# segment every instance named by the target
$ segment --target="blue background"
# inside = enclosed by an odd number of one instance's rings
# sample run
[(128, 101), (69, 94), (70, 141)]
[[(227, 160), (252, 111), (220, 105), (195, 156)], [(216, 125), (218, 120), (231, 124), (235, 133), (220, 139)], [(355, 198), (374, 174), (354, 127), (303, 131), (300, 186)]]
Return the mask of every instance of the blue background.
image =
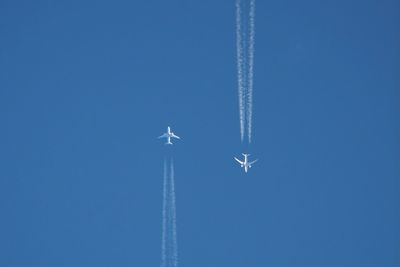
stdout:
[[(160, 266), (163, 158), (173, 156), (175, 163), (178, 223), (179, 266), (216, 266), (316, 266), (400, 266), (400, 186), (399, 65), (400, 59), (399, 2), (394, 0), (372, 1), (288, 1), (256, 1), (256, 35), (253, 143), (249, 146), (240, 144), (235, 53), (235, 1), (154, 1), (21, 1), (1, 0), (0, 8), (0, 267), (107, 266)], [(260, 159), (246, 176), (232, 158), (245, 151)], [(164, 132), (168, 124), (184, 139), (167, 148), (156, 137)]]

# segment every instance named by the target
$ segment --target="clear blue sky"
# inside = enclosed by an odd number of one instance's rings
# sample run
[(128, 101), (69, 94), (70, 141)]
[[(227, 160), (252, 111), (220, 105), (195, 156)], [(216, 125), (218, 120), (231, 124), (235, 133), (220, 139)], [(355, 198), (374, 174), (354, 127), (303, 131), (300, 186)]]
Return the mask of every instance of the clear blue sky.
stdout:
[[(1, 0), (0, 8), (0, 267), (59, 267), (160, 266), (163, 157), (172, 154), (175, 162), (178, 226), (179, 265), (189, 267), (309, 267), (400, 266), (400, 149), (399, 137), (400, 61), (399, 1), (307, 1), (257, 1), (253, 144), (247, 148), (240, 144), (235, 55), (234, 1), (154, 1), (21, 1)], [(232, 158), (245, 150), (260, 159), (246, 176)], [(164, 131), (169, 124), (183, 138), (171, 149), (155, 138)]]

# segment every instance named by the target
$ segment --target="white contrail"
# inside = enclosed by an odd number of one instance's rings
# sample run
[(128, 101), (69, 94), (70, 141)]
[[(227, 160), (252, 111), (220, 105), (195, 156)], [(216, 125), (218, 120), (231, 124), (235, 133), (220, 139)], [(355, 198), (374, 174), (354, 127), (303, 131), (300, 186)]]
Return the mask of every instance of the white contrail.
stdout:
[(177, 267), (178, 261), (177, 239), (176, 220), (176, 208), (175, 191), (174, 170), (173, 161), (171, 158), (170, 168), (168, 169), (167, 165), (167, 161), (165, 158), (164, 163), (163, 192), (162, 224), (162, 228), (161, 261), (161, 267)]
[(253, 94), (254, 60), (254, 54), (255, 50), (254, 46), (255, 40), (255, 0), (250, 0), (249, 21), (249, 38), (248, 43), (249, 41), (248, 48), (248, 73), (247, 108), (246, 107), (247, 115), (247, 120), (246, 118), (248, 129), (247, 127), (248, 138), (248, 142), (251, 143), (252, 135), (252, 120), (253, 98)]
[(244, 93), (243, 60), (242, 35), (241, 6), (240, 0), (236, 0), (236, 49), (237, 63), (238, 85), (239, 110), (241, 142), (244, 138), (245, 122), (245, 97)]
[[(254, 72), (255, 32), (255, 0), (249, 0), (249, 4), (244, 4), (242, 9), (242, 0), (236, 0), (236, 43), (238, 86), (239, 110), (241, 140), (242, 142), (247, 132), (248, 142), (251, 143), (252, 139), (253, 103)], [(248, 7), (248, 17), (244, 15), (244, 14)]]
[(166, 267), (167, 261), (167, 254), (166, 256), (167, 250), (167, 178), (168, 180), (167, 173), (167, 164), (165, 158), (164, 160), (164, 166), (163, 187), (163, 197), (162, 218), (162, 234), (161, 255), (161, 267)]
[(171, 211), (171, 220), (172, 226), (171, 224), (172, 236), (172, 256), (172, 265), (173, 267), (177, 267), (178, 259), (177, 235), (176, 224), (176, 207), (175, 188), (175, 184), (173, 159), (171, 159), (171, 166), (170, 181), (170, 185)]

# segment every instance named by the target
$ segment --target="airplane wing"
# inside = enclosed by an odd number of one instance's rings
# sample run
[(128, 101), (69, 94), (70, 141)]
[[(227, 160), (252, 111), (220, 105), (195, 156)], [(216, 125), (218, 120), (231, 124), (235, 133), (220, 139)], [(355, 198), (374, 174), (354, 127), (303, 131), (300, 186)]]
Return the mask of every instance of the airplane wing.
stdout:
[(180, 137), (175, 135), (176, 134), (172, 133), (172, 137), (175, 138), (180, 139)]
[(169, 134), (165, 133), (164, 134), (158, 137), (159, 138), (165, 138), (169, 136), (167, 135)]
[(239, 164), (243, 164), (244, 163), (235, 157), (234, 158)]
[(257, 159), (251, 162), (249, 162), (249, 165), (251, 165), (259, 160)]

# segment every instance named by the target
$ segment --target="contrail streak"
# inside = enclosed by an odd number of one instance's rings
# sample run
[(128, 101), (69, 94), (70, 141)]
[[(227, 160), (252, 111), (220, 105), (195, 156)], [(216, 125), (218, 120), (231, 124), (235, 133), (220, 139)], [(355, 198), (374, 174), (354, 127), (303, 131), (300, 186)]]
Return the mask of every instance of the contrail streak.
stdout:
[(167, 249), (167, 177), (167, 169), (166, 160), (164, 160), (164, 166), (163, 187), (163, 198), (162, 219), (162, 235), (161, 256), (161, 267), (166, 267), (167, 261), (167, 257), (166, 253)]
[(171, 172), (170, 176), (171, 186), (170, 190), (171, 198), (171, 216), (172, 226), (171, 224), (172, 230), (172, 262), (174, 267), (176, 267), (178, 262), (177, 238), (176, 221), (176, 203), (175, 190), (174, 171), (173, 158), (171, 161)]
[(173, 161), (172, 159), (168, 170), (167, 163), (167, 158), (164, 161), (163, 194), (162, 222), (161, 253), (161, 267), (177, 267), (178, 261), (177, 241), (176, 218), (176, 203), (175, 192), (174, 169)]
[(255, 50), (254, 46), (255, 40), (255, 0), (250, 0), (249, 23), (249, 36), (248, 59), (249, 57), (248, 64), (248, 81), (247, 104), (247, 115), (248, 137), (248, 142), (251, 143), (252, 135), (252, 120), (253, 98), (253, 87), (254, 65), (254, 54)]
[(236, 0), (236, 42), (237, 64), (238, 86), (239, 109), (240, 126), (240, 130), (241, 142), (244, 138), (245, 122), (245, 98), (244, 91), (243, 62), (243, 57), (242, 38), (241, 5), (240, 0)]
[[(239, 110), (241, 140), (243, 143), (244, 137), (247, 133), (248, 142), (251, 143), (252, 139), (253, 101), (254, 73), (255, 31), (255, 0), (248, 0), (249, 2), (243, 3), (242, 0), (236, 0), (236, 50), (237, 64), (238, 86)], [(248, 16), (246, 11), (244, 10), (248, 10)]]

